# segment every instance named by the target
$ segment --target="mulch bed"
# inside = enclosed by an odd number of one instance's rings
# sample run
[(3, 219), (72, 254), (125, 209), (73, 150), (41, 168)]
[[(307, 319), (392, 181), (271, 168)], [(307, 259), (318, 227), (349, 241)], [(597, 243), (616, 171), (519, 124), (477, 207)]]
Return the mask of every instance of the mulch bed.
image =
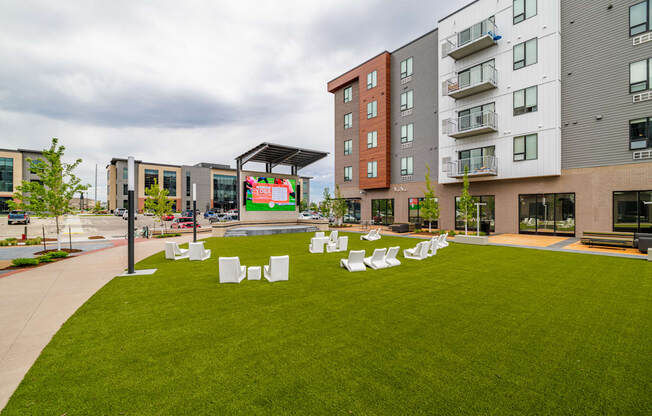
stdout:
[(78, 253), (84, 251), (79, 249), (62, 248), (61, 250), (53, 249), (43, 250), (35, 253), (33, 254), (40, 255), (47, 254), (47, 253), (60, 251), (64, 251), (68, 253)]

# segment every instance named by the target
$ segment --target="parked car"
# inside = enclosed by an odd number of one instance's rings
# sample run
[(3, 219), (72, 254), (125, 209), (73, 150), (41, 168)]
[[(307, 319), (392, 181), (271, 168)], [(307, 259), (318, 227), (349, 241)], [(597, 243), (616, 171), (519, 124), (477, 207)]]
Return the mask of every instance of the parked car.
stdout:
[(231, 218), (228, 214), (224, 213), (214, 213), (214, 215), (210, 217), (209, 218), (210, 223), (221, 222), (227, 221)]
[(150, 211), (145, 211), (144, 210), (143, 215), (148, 216), (154, 216), (154, 212)]
[[(122, 216), (123, 220), (128, 220), (128, 211), (126, 210), (125, 209)], [(134, 220), (138, 219), (137, 218), (137, 213), (134, 212)]]
[(205, 219), (209, 219), (213, 217), (218, 214), (214, 211), (210, 210), (204, 213), (204, 217)]
[(175, 218), (174, 214), (168, 214), (164, 216), (163, 215), (163, 220), (166, 221), (173, 221)]
[(13, 210), (8, 215), (8, 223), (9, 225), (17, 223), (21, 223), (26, 225), (30, 223), (30, 217), (27, 213), (23, 211)]
[[(172, 223), (171, 228), (175, 229), (176, 227), (177, 229), (184, 228), (192, 228), (193, 226), (193, 220), (192, 216), (190, 217), (179, 217), (174, 219)], [(198, 222), (197, 224), (197, 228), (200, 228), (200, 224)]]
[(298, 219), (303, 220), (310, 220), (314, 219), (312, 214), (308, 212), (301, 212), (298, 217)]
[(123, 215), (126, 210), (125, 208), (116, 208), (114, 211), (114, 215), (117, 216), (123, 216)]

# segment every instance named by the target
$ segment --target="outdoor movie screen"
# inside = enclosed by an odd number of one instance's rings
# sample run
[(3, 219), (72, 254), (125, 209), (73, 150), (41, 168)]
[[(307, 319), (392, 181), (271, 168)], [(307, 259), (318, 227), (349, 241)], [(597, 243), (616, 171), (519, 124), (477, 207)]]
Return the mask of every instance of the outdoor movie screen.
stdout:
[(246, 192), (246, 211), (294, 211), (296, 208), (296, 180), (280, 178), (247, 176), (245, 184)]

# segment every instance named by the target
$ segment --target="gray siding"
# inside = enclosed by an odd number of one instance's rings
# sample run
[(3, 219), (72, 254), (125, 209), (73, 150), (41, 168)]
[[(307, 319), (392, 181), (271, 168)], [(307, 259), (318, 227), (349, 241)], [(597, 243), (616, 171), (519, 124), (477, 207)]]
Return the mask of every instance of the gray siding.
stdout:
[[(633, 163), (632, 153), (629, 149), (629, 120), (652, 116), (652, 101), (633, 104), (629, 88), (629, 63), (652, 57), (652, 41), (635, 47), (629, 35), (629, 7), (641, 0), (624, 0), (620, 1), (604, 0), (565, 0), (561, 2), (562, 38), (561, 52), (562, 94), (562, 169)], [(595, 120), (600, 115), (603, 119)]]
[(33, 152), (21, 151), (22, 159), (22, 164), (23, 168), (22, 177), (24, 181), (40, 180), (38, 175), (34, 174), (30, 171), (31, 165), (27, 160), (28, 158), (32, 160), (36, 160), (43, 157), (42, 153)]
[[(115, 165), (116, 167), (116, 190), (110, 190), (111, 193), (115, 192), (116, 200), (116, 208), (120, 208), (125, 207), (128, 199), (128, 195), (124, 194), (123, 190), (124, 186), (128, 184), (128, 179), (123, 179), (123, 169), (126, 169), (128, 165), (127, 161), (118, 160)], [(134, 195), (137, 208), (138, 202), (138, 198), (146, 196), (144, 195), (138, 195), (138, 172), (140, 163), (136, 162), (135, 165), (135, 190)]]
[[(192, 184), (197, 183), (197, 210), (204, 212), (211, 208), (211, 201), (212, 197), (211, 193), (211, 185), (212, 177), (210, 168), (193, 166), (182, 166), (180, 179), (181, 183), (178, 187), (182, 193), (178, 196), (182, 199), (180, 210), (184, 210), (188, 208), (192, 209)], [(190, 188), (189, 190), (186, 184), (186, 174), (190, 172)]]
[[(438, 95), (438, 59), (437, 55), (438, 39), (438, 32), (435, 30), (391, 53), (391, 118), (392, 122), (391, 131), (391, 183), (414, 182), (424, 182), (426, 164), (430, 165), (432, 177), (436, 178), (438, 170), (438, 125), (437, 121)], [(401, 116), (400, 103), (402, 92), (413, 90), (414, 105), (412, 114), (407, 116)], [(401, 139), (401, 125), (414, 122), (414, 140), (411, 147), (402, 148)], [(400, 72), (400, 63), (405, 59), (413, 56), (413, 72), (412, 79), (405, 84), (401, 84)], [(401, 177), (401, 157), (414, 156), (414, 172), (411, 181)]]

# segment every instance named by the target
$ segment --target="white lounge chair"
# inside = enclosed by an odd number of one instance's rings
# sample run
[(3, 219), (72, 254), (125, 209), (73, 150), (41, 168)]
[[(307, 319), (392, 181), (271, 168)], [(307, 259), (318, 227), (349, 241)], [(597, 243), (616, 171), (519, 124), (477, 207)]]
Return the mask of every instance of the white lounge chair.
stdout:
[(348, 259), (341, 259), (340, 266), (346, 268), (350, 272), (367, 271), (364, 262), (365, 250), (351, 250), (349, 253)]
[(438, 244), (438, 248), (444, 248), (448, 246), (449, 246), (449, 244), (447, 240), (448, 235), (447, 231), (446, 233), (440, 235), (439, 238)]
[(289, 269), (289, 255), (283, 256), (271, 256), (270, 258), (269, 265), (264, 265), (264, 276), (269, 282), (284, 281), (288, 281)]
[(188, 249), (180, 249), (177, 242), (165, 242), (165, 258), (169, 260), (177, 260), (184, 259), (189, 257), (188, 253)]
[(337, 243), (338, 239), (338, 232), (339, 231), (335, 230), (330, 233), (329, 238), (327, 244), (336, 243)]
[(390, 247), (387, 251), (387, 255), (386, 255), (384, 260), (387, 265), (387, 267), (393, 267), (398, 266), (402, 263), (396, 258), (400, 250), (400, 249), (399, 245), (395, 247)]
[(428, 248), (429, 242), (425, 241), (418, 243), (416, 247), (412, 249), (408, 249), (404, 250), (404, 257), (408, 259), (421, 260), (428, 258)]
[(348, 246), (348, 237), (346, 236), (342, 236), (344, 237), (339, 237), (336, 242), (330, 243), (329, 242), (326, 248), (328, 253), (335, 252), (339, 252), (346, 251)]
[(219, 277), (220, 283), (240, 283), (246, 276), (246, 266), (241, 266), (240, 263), (239, 257), (219, 257)]
[(311, 239), (311, 242), (309, 246), (309, 252), (314, 254), (317, 253), (324, 253), (324, 238), (320, 237), (316, 237)]
[(204, 249), (204, 242), (198, 242), (196, 243), (189, 243), (189, 260), (194, 261), (203, 261), (211, 257), (211, 249)]
[(427, 253), (428, 257), (436, 255), (438, 248), (440, 248), (440, 244), (441, 238), (443, 235), (442, 236), (432, 237), (428, 242), (428, 249)]
[(361, 240), (362, 239), (370, 241), (375, 241), (380, 239), (381, 237), (379, 233), (380, 231), (380, 229), (372, 229), (368, 234), (361, 236)]
[(323, 238), (325, 237), (325, 233), (323, 232), (315, 232), (315, 238)]
[(387, 268), (387, 263), (385, 262), (386, 248), (378, 248), (380, 249), (375, 249), (372, 256), (364, 258), (364, 264), (375, 270), (378, 269)]

